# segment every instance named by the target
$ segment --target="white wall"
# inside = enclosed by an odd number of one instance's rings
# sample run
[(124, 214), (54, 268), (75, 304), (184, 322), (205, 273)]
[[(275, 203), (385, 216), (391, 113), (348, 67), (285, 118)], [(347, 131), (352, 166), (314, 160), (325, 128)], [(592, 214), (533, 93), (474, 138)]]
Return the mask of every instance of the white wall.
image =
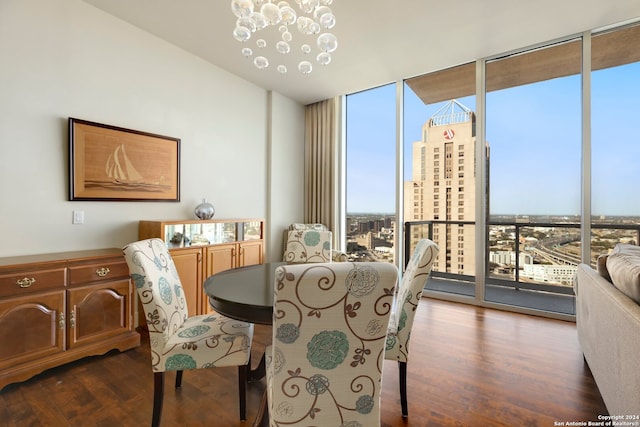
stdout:
[[(266, 91), (99, 10), (79, 0), (0, 0), (0, 222), (2, 226), (0, 256), (5, 256), (120, 246), (137, 239), (137, 220), (142, 219), (173, 219), (194, 218), (193, 209), (205, 196), (216, 207), (216, 218), (272, 218), (278, 224), (267, 224), (267, 235), (279, 234), (283, 224), (299, 220), (302, 215), (302, 191), (297, 187), (284, 198), (276, 187), (278, 203), (270, 204), (269, 170), (277, 171), (276, 182), (302, 182), (302, 168), (288, 166), (302, 163), (302, 152), (298, 145), (304, 137), (304, 106), (276, 94), (272, 104)], [(181, 199), (179, 203), (155, 202), (68, 202), (68, 117), (72, 117), (142, 131), (181, 138)], [(72, 225), (72, 210), (85, 211), (85, 225)], [(269, 165), (269, 140), (278, 154)], [(268, 258), (279, 258), (281, 254), (268, 254)]]
[(298, 131), (292, 132), (291, 126), (298, 126), (305, 123), (305, 112), (287, 98), (274, 93), (272, 97), (272, 102), (274, 114), (270, 121), (272, 138), (269, 145), (271, 171), (270, 169), (269, 191), (270, 197), (268, 202), (270, 215), (267, 222), (272, 226), (272, 232), (268, 237), (268, 245), (272, 254), (271, 261), (278, 261), (282, 260), (283, 240), (283, 231), (293, 222), (303, 222), (304, 208), (303, 198), (304, 190), (304, 126)]

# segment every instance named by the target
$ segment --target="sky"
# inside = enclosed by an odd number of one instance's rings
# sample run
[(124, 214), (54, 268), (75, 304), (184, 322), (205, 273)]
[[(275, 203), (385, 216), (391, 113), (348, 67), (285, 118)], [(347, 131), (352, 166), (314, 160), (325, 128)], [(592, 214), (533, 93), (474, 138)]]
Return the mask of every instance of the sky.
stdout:
[[(581, 185), (581, 82), (579, 76), (570, 76), (488, 93), (486, 103), (487, 118), (486, 133), (490, 151), (490, 214), (549, 215), (575, 215), (580, 213)], [(597, 215), (640, 215), (640, 200), (634, 193), (640, 186), (640, 107), (640, 62), (592, 72), (592, 214)], [(395, 83), (347, 96), (347, 212), (393, 213), (395, 209), (396, 152), (395, 147)], [(413, 142), (421, 140), (422, 126), (444, 103), (427, 106), (405, 85), (404, 126), (404, 180), (411, 180), (411, 149)], [(475, 96), (457, 99), (475, 112)]]

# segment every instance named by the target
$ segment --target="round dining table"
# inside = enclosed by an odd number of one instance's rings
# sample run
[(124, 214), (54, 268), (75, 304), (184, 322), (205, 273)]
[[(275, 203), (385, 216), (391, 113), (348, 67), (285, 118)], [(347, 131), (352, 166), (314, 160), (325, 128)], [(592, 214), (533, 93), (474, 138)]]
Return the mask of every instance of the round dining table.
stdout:
[(247, 266), (219, 272), (207, 278), (204, 283), (204, 289), (212, 308), (217, 312), (228, 317), (253, 323), (268, 325), (272, 324), (273, 308), (273, 296), (274, 274), (276, 267), (286, 264), (282, 262), (271, 262), (258, 265)]

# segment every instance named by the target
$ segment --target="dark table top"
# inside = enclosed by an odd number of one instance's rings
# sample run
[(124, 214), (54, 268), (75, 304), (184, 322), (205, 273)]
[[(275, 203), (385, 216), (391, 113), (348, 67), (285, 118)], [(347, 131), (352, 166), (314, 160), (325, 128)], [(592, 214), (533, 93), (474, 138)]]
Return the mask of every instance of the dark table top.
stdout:
[(238, 268), (217, 273), (206, 279), (204, 283), (204, 289), (209, 298), (211, 306), (219, 313), (232, 318), (258, 324), (271, 324), (273, 312), (273, 294), (274, 272), (277, 267), (286, 263), (276, 262)]

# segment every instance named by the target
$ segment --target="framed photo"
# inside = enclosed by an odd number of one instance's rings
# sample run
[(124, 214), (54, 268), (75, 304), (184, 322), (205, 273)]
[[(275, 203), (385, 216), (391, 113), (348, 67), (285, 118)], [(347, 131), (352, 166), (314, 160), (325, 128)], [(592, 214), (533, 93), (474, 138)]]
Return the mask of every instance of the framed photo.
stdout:
[(180, 200), (180, 139), (174, 138), (71, 118), (69, 118), (69, 200), (142, 201), (167, 201), (176, 202)]

